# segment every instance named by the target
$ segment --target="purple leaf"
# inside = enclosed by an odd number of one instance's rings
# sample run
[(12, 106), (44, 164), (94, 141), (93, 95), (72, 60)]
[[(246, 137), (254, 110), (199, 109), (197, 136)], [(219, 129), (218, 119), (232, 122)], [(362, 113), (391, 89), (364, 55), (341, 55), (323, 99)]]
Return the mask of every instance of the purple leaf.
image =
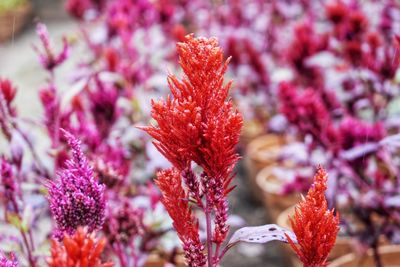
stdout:
[(342, 152), (341, 152), (340, 156), (344, 159), (349, 160), (354, 160), (356, 159), (372, 152), (374, 152), (379, 148), (379, 144), (377, 143), (373, 143), (369, 142), (355, 147)]
[(387, 207), (389, 207), (400, 208), (400, 195), (396, 196), (395, 196), (387, 198), (384, 202)]
[(400, 148), (400, 134), (396, 134), (394, 135), (388, 136), (383, 139), (379, 142), (380, 144), (381, 145), (393, 148)]
[(294, 233), (290, 231), (275, 224), (267, 224), (267, 225), (252, 227), (246, 227), (238, 229), (233, 235), (229, 241), (228, 246), (232, 246), (239, 242), (258, 243), (265, 243), (276, 240), (281, 241), (287, 243), (288, 241), (285, 235), (286, 233), (290, 237), (293, 242), (297, 243), (297, 239)]

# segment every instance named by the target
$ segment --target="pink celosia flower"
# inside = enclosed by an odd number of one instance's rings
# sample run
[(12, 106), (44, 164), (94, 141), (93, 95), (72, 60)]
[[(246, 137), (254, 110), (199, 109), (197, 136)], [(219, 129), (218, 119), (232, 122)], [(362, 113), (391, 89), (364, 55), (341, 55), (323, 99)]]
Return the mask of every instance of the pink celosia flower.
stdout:
[(386, 135), (386, 131), (382, 123), (378, 122), (374, 124), (370, 124), (362, 120), (351, 117), (345, 117), (340, 123), (339, 128), (339, 132), (340, 136), (341, 146), (344, 150), (352, 148), (358, 145), (363, 144), (367, 142), (378, 142), (383, 139)]
[[(0, 165), (1, 182), (2, 188), (1, 192), (3, 196), (5, 202), (5, 206), (14, 206), (12, 205), (16, 203), (16, 197), (18, 193), (17, 188), (17, 184), (14, 177), (11, 164), (4, 158), (0, 158), (1, 166)], [(13, 211), (16, 212), (18, 211)]]
[(99, 132), (101, 134), (102, 138), (106, 138), (118, 116), (116, 103), (118, 99), (118, 93), (117, 89), (113, 86), (107, 85), (96, 76), (95, 77), (95, 86), (93, 86), (92, 90), (89, 90), (90, 106), (93, 116), (95, 122)]
[(81, 150), (80, 141), (69, 133), (64, 131), (67, 141), (72, 150), (72, 158), (66, 162), (66, 167), (59, 174), (59, 180), (49, 184), (49, 195), (50, 207), (53, 217), (57, 224), (57, 228), (55, 233), (58, 238), (62, 238), (65, 233), (72, 235), (79, 226), (87, 226), (90, 232), (101, 228), (104, 222), (105, 210), (104, 186), (98, 184), (94, 177), (92, 168), (83, 154)]
[(101, 11), (104, 7), (106, 3), (106, 0), (68, 0), (65, 4), (65, 8), (70, 15), (78, 19), (84, 19), (86, 13), (91, 10), (97, 11)]
[(58, 54), (54, 54), (54, 52), (50, 42), (49, 35), (47, 28), (44, 23), (38, 23), (37, 26), (36, 31), (41, 41), (43, 48), (43, 52), (39, 51), (41, 50), (35, 46), (34, 47), (39, 56), (40, 62), (45, 69), (49, 71), (53, 71), (53, 69), (62, 64), (67, 58), (69, 54), (69, 45), (67, 40), (64, 36), (63, 41), (63, 47), (62, 51)]
[(138, 237), (143, 235), (145, 231), (145, 227), (143, 222), (144, 212), (143, 210), (134, 208), (127, 199), (122, 200), (117, 200), (123, 203), (113, 203), (120, 206), (116, 208), (114, 207), (107, 209), (109, 210), (104, 226), (103, 230), (107, 238), (108, 242), (112, 245), (115, 243), (119, 243), (125, 246), (132, 244), (134, 238)]
[(19, 267), (18, 261), (17, 261), (15, 256), (12, 252), (10, 259), (9, 259), (2, 254), (0, 254), (0, 267)]
[(337, 132), (334, 127), (331, 115), (319, 92), (309, 88), (301, 92), (299, 92), (297, 87), (290, 83), (284, 82), (280, 84), (279, 91), (279, 98), (281, 102), (281, 112), (285, 115), (289, 122), (297, 126), (303, 134), (310, 134), (323, 145), (337, 149)]
[(44, 109), (44, 123), (47, 128), (48, 134), (52, 141), (52, 145), (55, 146), (58, 144), (60, 138), (59, 135), (60, 121), (61, 109), (61, 105), (60, 100), (57, 94), (56, 88), (52, 84), (47, 87), (43, 88), (39, 91), (39, 95), (42, 105)]

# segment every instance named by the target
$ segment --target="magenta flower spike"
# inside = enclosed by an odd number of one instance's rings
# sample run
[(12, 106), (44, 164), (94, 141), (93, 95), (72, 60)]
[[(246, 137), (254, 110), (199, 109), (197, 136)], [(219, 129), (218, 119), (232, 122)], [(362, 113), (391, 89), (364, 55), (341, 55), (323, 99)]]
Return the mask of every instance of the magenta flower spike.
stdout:
[(62, 130), (72, 151), (72, 158), (66, 161), (66, 168), (60, 171), (58, 175), (59, 177), (58, 181), (51, 182), (49, 186), (49, 197), (50, 207), (53, 217), (56, 222), (57, 226), (55, 233), (56, 237), (62, 238), (64, 233), (71, 235), (76, 231), (79, 226), (86, 226), (90, 232), (101, 228), (105, 218), (105, 208), (104, 185), (100, 185), (94, 177), (93, 169), (89, 164), (81, 149), (81, 142), (69, 132)]
[(14, 254), (11, 254), (10, 259), (9, 259), (2, 254), (0, 254), (0, 267), (19, 267), (18, 261), (16, 259)]
[(60, 65), (68, 58), (69, 54), (69, 45), (67, 40), (64, 36), (63, 41), (63, 47), (61, 52), (57, 54), (54, 53), (50, 40), (48, 31), (46, 25), (42, 23), (38, 23), (36, 29), (37, 34), (41, 41), (43, 48), (43, 52), (34, 45), (34, 48), (38, 54), (40, 62), (45, 69), (49, 71), (53, 71), (56, 67)]

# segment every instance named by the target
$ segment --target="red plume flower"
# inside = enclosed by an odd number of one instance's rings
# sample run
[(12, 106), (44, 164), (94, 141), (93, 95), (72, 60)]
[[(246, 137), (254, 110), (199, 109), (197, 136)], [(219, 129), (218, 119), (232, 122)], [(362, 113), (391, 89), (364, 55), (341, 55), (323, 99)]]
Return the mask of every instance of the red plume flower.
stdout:
[[(211, 265), (212, 242), (219, 246), (226, 238), (229, 228), (227, 224), (228, 210), (227, 195), (233, 188), (230, 184), (233, 177), (232, 171), (239, 157), (235, 150), (235, 146), (238, 142), (243, 119), (240, 113), (234, 108), (231, 100), (227, 99), (232, 82), (224, 83), (224, 75), (227, 69), (229, 59), (225, 61), (222, 50), (218, 45), (217, 38), (196, 38), (192, 35), (187, 35), (184, 42), (177, 44), (180, 65), (185, 75), (181, 80), (172, 74), (167, 77), (172, 96), (152, 102), (152, 116), (158, 125), (142, 128), (155, 139), (154, 143), (158, 150), (174, 165), (173, 169), (159, 173), (157, 182), (163, 194), (163, 202), (173, 220), (178, 234), (184, 245), (184, 249), (190, 266), (205, 266), (205, 257), (203, 253), (203, 246), (199, 239), (197, 222), (193, 218), (188, 202), (189, 198), (194, 199), (196, 204), (205, 212), (207, 219), (207, 230), (208, 261)], [(192, 168), (192, 161), (203, 169), (202, 175), (196, 175)], [(215, 214), (213, 230), (211, 226), (211, 213)]]
[(208, 177), (228, 179), (233, 168), (239, 156), (235, 153), (235, 146), (238, 142), (243, 117), (233, 107), (231, 101), (226, 101), (231, 86), (230, 82), (224, 85), (224, 74), (229, 60), (224, 61), (222, 49), (218, 45), (218, 41), (214, 38), (194, 38), (193, 35), (188, 35), (185, 42), (176, 44), (180, 58), (180, 64), (185, 74), (181, 82), (175, 75), (169, 75), (168, 82), (173, 98), (169, 96), (166, 100), (152, 101), (152, 116), (158, 123), (158, 127), (147, 127), (143, 128), (155, 139), (155, 145), (172, 164), (181, 171), (190, 166), (190, 162), (194, 161), (204, 169)]
[(306, 197), (296, 208), (294, 217), (290, 219), (293, 230), (297, 238), (299, 246), (296, 246), (292, 240), (287, 236), (289, 243), (302, 262), (304, 267), (323, 267), (327, 266), (327, 259), (329, 254), (335, 243), (336, 237), (339, 230), (339, 214), (334, 215), (334, 211), (327, 208), (327, 202), (324, 194), (327, 188), (327, 172), (321, 167), (319, 167), (314, 178), (314, 182)]
[(52, 240), (51, 249), (51, 257), (47, 261), (49, 267), (74, 267), (78, 266), (105, 267), (112, 267), (114, 263), (102, 263), (100, 258), (106, 243), (106, 239), (96, 239), (94, 233), (88, 234), (86, 229), (80, 227), (73, 236), (66, 235), (63, 240), (63, 243), (60, 243), (55, 240)]

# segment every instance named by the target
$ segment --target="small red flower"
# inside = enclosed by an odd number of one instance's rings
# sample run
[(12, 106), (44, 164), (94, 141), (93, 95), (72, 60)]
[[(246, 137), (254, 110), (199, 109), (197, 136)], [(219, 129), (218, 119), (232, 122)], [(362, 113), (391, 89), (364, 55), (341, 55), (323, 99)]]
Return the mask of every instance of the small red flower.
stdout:
[(85, 267), (112, 267), (114, 263), (102, 263), (100, 258), (106, 243), (106, 239), (96, 239), (94, 233), (88, 234), (86, 229), (80, 227), (73, 236), (65, 236), (62, 243), (57, 242), (56, 240), (52, 240), (51, 249), (51, 257), (47, 261), (49, 267), (74, 267), (78, 266)]
[(10, 106), (11, 102), (12, 102), (16, 95), (17, 90), (16, 89), (11, 83), (10, 80), (6, 79), (1, 79), (0, 77), (0, 92), (4, 98), (8, 106)]
[(299, 246), (296, 246), (289, 236), (287, 236), (289, 243), (302, 262), (304, 267), (323, 267), (327, 266), (327, 259), (331, 250), (334, 246), (337, 234), (339, 230), (339, 214), (334, 215), (334, 211), (327, 208), (327, 202), (325, 196), (325, 192), (327, 188), (327, 172), (320, 166), (314, 178), (314, 182), (306, 197), (296, 208), (294, 217), (290, 219), (293, 230), (297, 238)]

